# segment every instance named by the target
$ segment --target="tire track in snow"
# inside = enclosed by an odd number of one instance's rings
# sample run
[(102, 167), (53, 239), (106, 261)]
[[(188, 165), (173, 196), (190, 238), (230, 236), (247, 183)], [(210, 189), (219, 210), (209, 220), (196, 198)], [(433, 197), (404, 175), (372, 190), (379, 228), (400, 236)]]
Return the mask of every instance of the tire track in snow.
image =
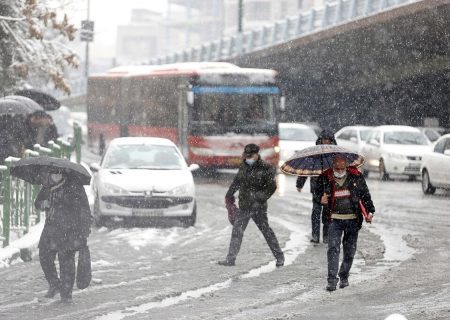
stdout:
[[(183, 292), (175, 296), (165, 298), (159, 301), (145, 303), (137, 306), (125, 308), (126, 309), (105, 314), (96, 318), (98, 320), (120, 320), (138, 314), (143, 314), (155, 308), (162, 308), (174, 305), (190, 299), (197, 299), (205, 294), (225, 289), (231, 286), (234, 281), (242, 279), (257, 277), (262, 274), (272, 272), (276, 269), (275, 262), (271, 261), (270, 263), (254, 269), (236, 277), (233, 277), (221, 282), (203, 287)], [(306, 235), (309, 231), (309, 227), (293, 223), (287, 220), (276, 217), (271, 219), (276, 223), (284, 227), (290, 231), (290, 236), (283, 249), (285, 253), (285, 265), (289, 265), (293, 263), (298, 256), (306, 250), (308, 243), (306, 239)]]

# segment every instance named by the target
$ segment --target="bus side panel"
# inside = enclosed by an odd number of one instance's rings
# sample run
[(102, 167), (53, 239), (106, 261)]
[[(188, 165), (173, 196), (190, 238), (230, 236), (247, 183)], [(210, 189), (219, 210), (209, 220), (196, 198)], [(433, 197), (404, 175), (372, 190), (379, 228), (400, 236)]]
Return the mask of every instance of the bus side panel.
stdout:
[(153, 137), (166, 138), (170, 140), (176, 144), (178, 144), (177, 128), (173, 127), (151, 127), (143, 125), (130, 125), (128, 129), (129, 129), (129, 135), (132, 136)]

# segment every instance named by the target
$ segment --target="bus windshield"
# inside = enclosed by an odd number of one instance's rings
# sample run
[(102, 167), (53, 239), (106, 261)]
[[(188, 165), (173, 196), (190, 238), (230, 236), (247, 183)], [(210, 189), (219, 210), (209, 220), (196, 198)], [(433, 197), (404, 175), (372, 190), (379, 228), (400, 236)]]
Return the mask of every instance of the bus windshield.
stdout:
[(271, 134), (276, 128), (276, 106), (278, 95), (268, 94), (227, 94), (215, 93), (213, 94), (196, 94), (192, 116), (192, 130), (194, 134), (224, 134), (230, 132), (251, 134), (262, 133)]

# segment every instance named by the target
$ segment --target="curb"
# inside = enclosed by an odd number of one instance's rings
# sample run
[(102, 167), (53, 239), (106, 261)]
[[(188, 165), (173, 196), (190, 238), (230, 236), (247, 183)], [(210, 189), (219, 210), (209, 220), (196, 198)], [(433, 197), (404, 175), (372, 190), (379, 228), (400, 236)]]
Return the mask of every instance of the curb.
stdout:
[(30, 228), (30, 232), (18, 239), (13, 241), (9, 246), (0, 249), (0, 268), (9, 267), (12, 263), (20, 258), (23, 262), (28, 262), (32, 260), (32, 255), (36, 248), (39, 241), (40, 235), (42, 231), (44, 223), (42, 222)]

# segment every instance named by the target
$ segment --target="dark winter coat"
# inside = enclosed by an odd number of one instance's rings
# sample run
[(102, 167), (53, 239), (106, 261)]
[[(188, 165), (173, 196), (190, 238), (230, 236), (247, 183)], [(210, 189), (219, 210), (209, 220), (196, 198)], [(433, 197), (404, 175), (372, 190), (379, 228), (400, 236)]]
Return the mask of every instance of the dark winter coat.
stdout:
[(253, 209), (260, 210), (267, 210), (267, 200), (273, 195), (277, 188), (275, 179), (276, 169), (271, 165), (259, 159), (251, 166), (245, 163), (245, 161), (241, 164), (238, 171), (225, 197), (233, 197), (234, 193), (239, 190), (239, 208), (242, 210), (249, 210)]
[[(318, 138), (315, 143), (317, 145), (321, 145), (322, 143), (322, 139), (327, 138), (331, 140), (331, 144), (336, 145), (337, 145), (335, 138), (333, 133), (327, 130), (323, 130), (319, 135)], [(302, 189), (303, 188), (305, 183), (306, 183), (307, 177), (303, 177), (299, 176), (297, 179), (296, 183), (296, 187), (300, 189)], [(310, 192), (313, 193), (316, 187), (317, 181), (317, 177), (310, 177)]]
[(91, 217), (90, 209), (87, 197), (83, 186), (66, 180), (62, 185), (57, 188), (52, 188), (47, 186), (43, 186), (35, 201), (35, 207), (41, 210), (45, 207), (46, 200), (48, 204), (45, 210), (46, 212), (46, 218), (44, 228), (39, 243), (39, 248), (47, 248), (58, 251), (73, 250), (77, 250), (82, 247), (86, 246), (87, 239), (90, 233)]
[[(354, 213), (357, 215), (357, 219), (360, 227), (363, 221), (363, 216), (359, 204), (360, 199), (367, 211), (367, 212), (374, 213), (375, 209), (373, 202), (372, 202), (370, 193), (363, 175), (354, 167), (347, 167), (347, 173), (348, 185), (351, 196), (351, 201)], [(330, 168), (318, 177), (316, 188), (316, 192), (314, 195), (315, 201), (320, 202), (321, 196), (326, 192), (329, 196), (327, 208), (330, 215), (333, 211), (333, 209), (335, 198), (334, 199), (335, 181), (333, 175), (333, 169)]]

